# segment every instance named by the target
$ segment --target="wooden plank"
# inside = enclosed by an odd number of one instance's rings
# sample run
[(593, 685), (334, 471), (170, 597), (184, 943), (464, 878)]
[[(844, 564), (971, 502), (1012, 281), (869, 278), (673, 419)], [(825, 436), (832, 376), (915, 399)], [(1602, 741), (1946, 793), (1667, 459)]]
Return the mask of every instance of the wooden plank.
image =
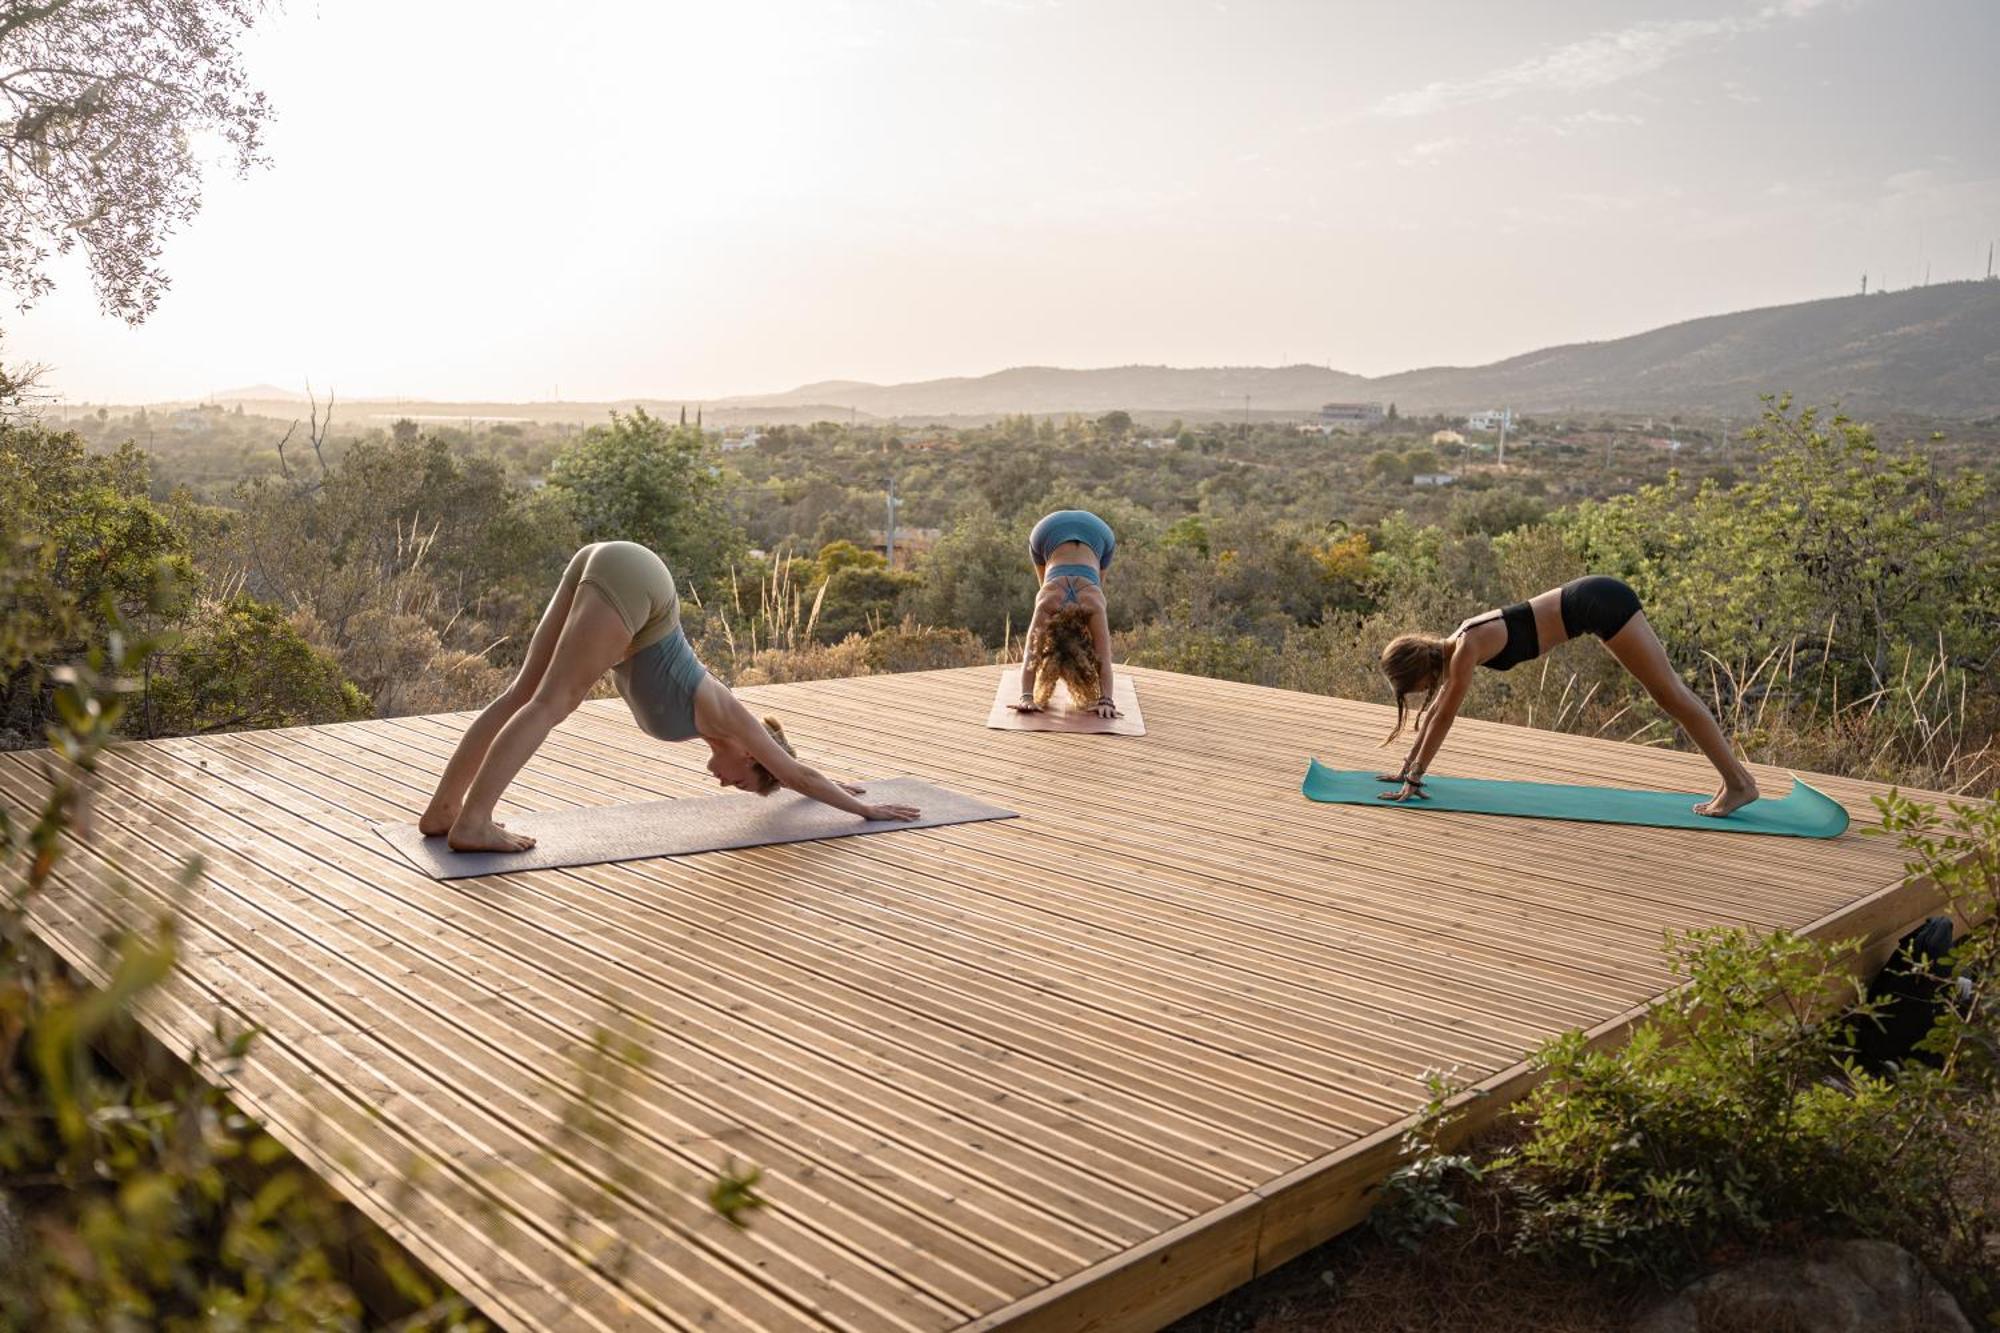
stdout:
[[(602, 1144), (602, 1164), (537, 1150), (532, 1128), (541, 1110), (550, 1129), (562, 1115), (561, 1105), (536, 1107), (533, 1073), (497, 1077), (466, 1058), (474, 1047), (453, 1044), (426, 1016), (411, 1013), (399, 996), (347, 966), (366, 945), (321, 951), (317, 935), (336, 930), (330, 914), (316, 922), (317, 932), (285, 931), (282, 917), (268, 914), (257, 923), (275, 938), (211, 913), (181, 914), (181, 930), (202, 961), (202, 976), (256, 1025), (289, 1035), (335, 1082), (368, 1089), (368, 1102), (382, 1114), (424, 1129), (423, 1139), (434, 1144), (464, 1133), (475, 1157), (521, 1168), (496, 1172), (480, 1183), (552, 1233), (629, 1253), (629, 1281), (689, 1327), (700, 1327), (725, 1311), (771, 1328), (811, 1326), (814, 1320), (776, 1301), (726, 1254), (742, 1235), (694, 1203), (693, 1178), (657, 1183), (686, 1202), (679, 1210), (658, 1208), (617, 1188), (607, 1165), (633, 1144)], [(100, 887), (112, 882), (117, 863), (144, 850), (126, 831), (138, 829), (154, 849), (178, 861), (197, 853), (208, 863), (203, 881), (220, 887), (238, 859), (219, 839), (191, 835), (181, 843), (165, 821), (119, 809), (106, 792), (106, 814), (119, 818), (101, 846), (77, 848), (77, 858), (103, 865)], [(839, 1327), (938, 1327), (935, 1311), (914, 1320), (891, 1303), (849, 1299), (802, 1267), (787, 1280), (786, 1295)], [(678, 1236), (682, 1263), (669, 1271), (654, 1253), (630, 1247), (620, 1236), (650, 1229)], [(172, 911), (174, 902), (141, 879), (131, 881), (134, 893), (154, 911)], [(257, 910), (258, 886), (232, 877), (227, 881), (241, 905)], [(449, 1101), (463, 1118), (456, 1126), (438, 1118), (436, 1107)], [(435, 1074), (455, 1065), (456, 1089), (446, 1089)], [(579, 1199), (602, 1204), (603, 1217), (577, 1210)], [(770, 1253), (758, 1267), (787, 1267), (788, 1257)], [(122, 761), (115, 754), (105, 762), (109, 771)]]
[[(1069, 1017), (1071, 1037), (1080, 1032), (1102, 1033), (1102, 1040), (1114, 1043), (1125, 1058), (1136, 1058), (1131, 1042), (1135, 1038), (1164, 1050), (1172, 1035), (1158, 1020), (1143, 1030), (1117, 1026), (1122, 1011), (1110, 1004), (1100, 1012), (1079, 1012), (1060, 1007), (1062, 1001), (1116, 991), (1115, 979), (1046, 973), (1028, 978), (1028, 993), (1011, 992), (1003, 1000), (1015, 1008), (1012, 1021), (1018, 1023), (1021, 1006), (1048, 1011), (1055, 1022)], [(1215, 1088), (1220, 1095), (1235, 1087), (1262, 1098), (1264, 1107), (1288, 1107), (1295, 1114), (1321, 1119), (1318, 1113), (1339, 1095), (1326, 1081), (1278, 1069), (1244, 1068), (1234, 1062), (1231, 1053), (1212, 1046), (1191, 1048), (1175, 1043), (1170, 1055), (1160, 1055), (1162, 1076), (1187, 1068), (1190, 1057), (1203, 1061), (1232, 1060), (1227, 1076), (1216, 1076)], [(703, 867), (745, 863), (772, 867), (778, 882), (787, 882), (796, 866), (810, 867), (810, 874), (832, 887), (894, 894), (893, 881), (841, 880), (833, 867), (850, 863), (866, 867), (871, 852), (858, 853), (847, 843), (826, 843), (801, 852), (798, 845), (723, 853), (700, 859)], [(941, 974), (957, 985), (970, 988), (979, 984), (963, 967), (980, 968), (999, 981), (1020, 980), (1018, 964), (991, 965), (988, 955), (966, 947), (963, 923), (953, 922), (945, 933), (926, 930), (905, 913), (892, 923), (872, 922), (877, 933), (911, 946), (905, 965), (922, 969), (918, 957), (927, 948), (964, 966)], [(847, 897), (819, 909), (829, 914), (854, 914)], [(904, 836), (918, 839), (955, 830), (925, 830)]]
[[(1358, 1219), (1421, 1098), (1420, 1071), (1448, 1064), (1490, 1089), (1481, 1117), (1526, 1087), (1528, 1049), (1569, 1025), (1613, 1042), (1671, 981), (1658, 947), (1662, 929), (1720, 922), (1864, 933), (1876, 958), (1927, 904), (1889, 839), (1778, 846), (1783, 840), (1312, 807), (1295, 793), (1307, 750), (1364, 765), (1388, 726), (1385, 708), (1139, 670), (1151, 735), (1129, 743), (984, 729), (991, 668), (745, 689), (746, 701), (779, 711), (810, 761), (853, 774), (915, 772), (1023, 811), (1006, 826), (972, 826), (437, 884), (406, 868), (367, 829), (420, 807), (468, 714), (158, 742), (112, 756), (99, 813), (109, 835), (67, 862), (37, 926), (79, 955), (119, 912), (112, 862), (142, 871), (128, 910), (163, 910), (170, 868), (192, 851), (208, 859), (188, 912), (185, 968), (147, 1013), (148, 1026), (184, 1047), (216, 1008), (272, 1027), (240, 1095), (294, 1150), (508, 1328), (1153, 1329)], [(648, 741), (612, 701), (585, 705), (523, 770), (503, 814), (709, 792), (705, 747)], [(1454, 773), (1700, 789), (1709, 770), (1697, 756), (1463, 720), (1453, 732)], [(649, 1057), (624, 1101), (598, 1106), (580, 1138), (561, 1129), (565, 1108), (594, 1092), (568, 1064), (607, 1020), (634, 1033)], [(726, 1151), (763, 1164), (770, 1207), (746, 1233), (667, 1206)], [(401, 1152), (438, 1160), (437, 1185), (406, 1196), (391, 1186)], [(1827, 781), (1862, 826), (1877, 824), (1867, 783)], [(0, 761), (0, 791), (24, 799), (37, 785), (29, 759)], [(476, 1196), (495, 1217), (497, 1243), (453, 1210)], [(536, 1167), (490, 1176), (481, 1160)], [(319, 1117), (309, 1087), (342, 1111)]]
[[(638, 930), (659, 929), (640, 910), (622, 911), (618, 904), (628, 901), (654, 908), (660, 905), (659, 890), (672, 890), (679, 881), (629, 868), (599, 876), (595, 886), (557, 877), (521, 876), (516, 882), (523, 891), (544, 894), (581, 920), (595, 913), (615, 923), (636, 922)], [(702, 955), (699, 965), (757, 969), (756, 957), (745, 946), (768, 938), (746, 934), (744, 913), (733, 908), (705, 908), (699, 896), (676, 897), (676, 913), (666, 924), (677, 932), (710, 930), (731, 949), (726, 956)], [(798, 964), (787, 980), (806, 972), (820, 980), (833, 976), (867, 976), (867, 969), (849, 966), (839, 957), (811, 951), (809, 945), (826, 943), (800, 933), (790, 947), (775, 932), (762, 956)], [(1181, 1137), (1194, 1147), (1193, 1135), (1216, 1128), (1193, 1121), (1186, 1127), (1173, 1127), (1154, 1116), (1136, 1123), (1129, 1135), (1108, 1144), (1131, 1167), (1146, 1164), (1149, 1145)], [(890, 1004), (899, 1009), (894, 1022), (901, 1025), (935, 1019), (921, 1009), (897, 1003), (908, 991), (901, 978), (891, 977), (879, 983), (880, 991), (867, 991), (858, 983), (854, 991), (865, 998), (858, 1013), (863, 1020), (879, 1021)], [(981, 1083), (981, 1096), (996, 1103), (1017, 1099), (1006, 1090), (1036, 1076), (1019, 1058), (1008, 1059), (1005, 1079)], [(927, 1044), (924, 1049), (940, 1055), (963, 1054), (968, 1032), (941, 1026), (949, 1045)], [(315, 761), (329, 772), (337, 770), (343, 762), (322, 750)], [(1195, 1150), (1218, 1161), (1233, 1159), (1237, 1154), (1217, 1153), (1213, 1144)], [(1105, 1096), (1117, 1090), (1102, 1086), (1093, 1093), (1093, 1107), (1102, 1112)], [(888, 1039), (879, 1058), (892, 1059), (887, 1047), (916, 1048)], [(684, 943), (654, 945), (671, 953), (685, 947)], [(839, 1007), (840, 1001), (823, 991), (816, 998)], [(1058, 1110), (1055, 1114), (1067, 1125), (1075, 1118)]]
[[(1272, 961), (1283, 956), (1265, 952), (1252, 964), (1233, 963), (1227, 950), (1269, 944), (1269, 926), (1279, 921), (1295, 926), (1297, 918), (1247, 899), (1248, 907), (1263, 912), (1254, 929), (1224, 935), (1215, 895), (1199, 896), (1205, 881), (1165, 868), (1143, 879), (1130, 863), (1114, 860), (1072, 840), (1060, 829), (1031, 838), (958, 839), (952, 845), (911, 840), (869, 849), (877, 861), (907, 869), (948, 860), (960, 878), (975, 876), (990, 908), (995, 896), (1004, 896), (1021, 909), (1016, 918), (1033, 913), (1035, 930), (1059, 929), (1065, 919), (1077, 919), (1110, 931), (1145, 932), (1151, 922), (1130, 913), (1130, 895), (1143, 887), (1165, 907), (1199, 904), (1200, 922), (1178, 921), (1145, 937), (1136, 954), (1160, 963), (1163, 949), (1189, 952), (1167, 941), (1189, 939), (1190, 928), (1215, 936), (1212, 947), (1200, 947), (1200, 968), (1193, 977), (1177, 977), (1177, 983), (1210, 981), (1220, 973), (1251, 989), (1273, 986)], [(1285, 1004), (1310, 1009), (1315, 993), (1338, 992), (1349, 1002), (1369, 993), (1326, 964), (1322, 950), (1299, 951), (1292, 961), (1316, 970), (1313, 991), (1294, 986), (1283, 991)], [(594, 761), (608, 767), (624, 762), (629, 772), (633, 755), (591, 734), (572, 736), (559, 732), (548, 748), (572, 772)], [(1061, 914), (1051, 910), (1038, 885), (1061, 877), (1065, 887)], [(1460, 1017), (1476, 1022), (1492, 1012), (1495, 1005), (1466, 1006)], [(1532, 988), (1523, 988), (1528, 1007), (1543, 1008)], [(1109, 904), (1102, 916), (1086, 911), (1094, 900)], [(1405, 969), (1420, 986), (1426, 975), (1419, 966)], [(1369, 976), (1368, 988), (1382, 984), (1383, 976)], [(1437, 997), (1442, 1009), (1452, 1009), (1451, 1000)], [(1178, 897), (1171, 885), (1185, 885)]]
[[(746, 1071), (690, 1059), (697, 1053), (676, 1043), (676, 1050), (661, 1057), (674, 1062), (671, 1081), (649, 1080), (658, 1099), (692, 1095), (688, 1089), (703, 1089), (708, 1102), (729, 1095)], [(592, 1003), (586, 998), (580, 1007), (577, 1001), (546, 987), (533, 994), (510, 994), (501, 1017), (503, 1031), (511, 1025), (534, 1024), (539, 1016), (569, 1008), (575, 1016), (567, 1032), (570, 1040), (579, 1044), (587, 1039)], [(355, 831), (351, 849), (383, 860), (372, 882), (395, 884), (402, 902), (451, 902), (454, 895), (447, 889), (426, 890), (424, 885), (432, 883), (374, 844), (369, 834)], [(743, 1147), (770, 1153), (770, 1142), (731, 1133), (738, 1121), (716, 1107), (705, 1115), (680, 1121), (680, 1128), (663, 1130), (671, 1142), (677, 1135), (697, 1144), (732, 1137)], [(789, 1126), (814, 1126), (821, 1134), (838, 1134), (840, 1129), (802, 1100), (790, 1098), (759, 1109), (744, 1104), (739, 1112)], [(597, 991), (594, 1002), (605, 1005), (621, 1001), (635, 1017), (660, 1016), (666, 1012), (643, 1005), (644, 978), (635, 973), (621, 992)], [(522, 953), (486, 963), (480, 970), (520, 987), (530, 981), (532, 974), (518, 969), (533, 956)], [(938, 1182), (936, 1197), (960, 1209), (977, 1209), (976, 1192), (964, 1179)], [(321, 864), (330, 868), (334, 858), (348, 850), (316, 838), (296, 837), (300, 849), (322, 853)], [(405, 936), (415, 938), (435, 930), (444, 920), (434, 916), (429, 925), (396, 909), (395, 916), (408, 922)], [(815, 1180), (828, 1183), (827, 1171), (840, 1175), (838, 1159), (823, 1156), (808, 1170)], [(857, 1158), (875, 1175), (892, 1164), (877, 1146)], [(575, 984), (575, 973), (593, 970), (587, 962), (564, 969), (569, 976), (567, 991), (584, 997), (590, 993)], [(853, 1181), (854, 1194), (872, 1199), (880, 1193), (876, 1182)], [(210, 770), (217, 774), (227, 771), (228, 759), (211, 749)], [(339, 877), (322, 873), (316, 892), (330, 893)], [(545, 1061), (560, 1058), (566, 1048), (550, 1045), (537, 1058)], [(1052, 1251), (1035, 1262), (1063, 1264), (1065, 1251)], [(432, 988), (451, 984), (443, 973), (427, 972)], [(989, 1229), (1003, 1226), (1003, 1218), (988, 1214), (983, 1221)], [(1035, 1223), (1046, 1233), (1055, 1225), (1045, 1216)], [(302, 880), (313, 873), (309, 866), (301, 866), (296, 878)], [(896, 1224), (898, 1229), (910, 1229), (914, 1222), (906, 1217)], [(466, 941), (468, 956), (478, 950), (478, 941)], [(802, 1188), (798, 1191), (810, 1202), (816, 1191)], [(913, 1256), (905, 1252), (898, 1255), (904, 1264), (911, 1263)], [(468, 1003), (464, 1009), (477, 1015), (476, 1004)], [(655, 1115), (666, 1102), (652, 1102)], [(438, 936), (431, 936), (431, 949), (438, 948)], [(691, 1158), (686, 1165), (697, 1168), (702, 1164)], [(405, 956), (405, 965), (422, 960)], [(626, 1127), (641, 1132), (647, 1127), (639, 1125)], [(357, 883), (356, 895), (366, 893)], [(534, 1000), (534, 1009), (521, 1007)]]

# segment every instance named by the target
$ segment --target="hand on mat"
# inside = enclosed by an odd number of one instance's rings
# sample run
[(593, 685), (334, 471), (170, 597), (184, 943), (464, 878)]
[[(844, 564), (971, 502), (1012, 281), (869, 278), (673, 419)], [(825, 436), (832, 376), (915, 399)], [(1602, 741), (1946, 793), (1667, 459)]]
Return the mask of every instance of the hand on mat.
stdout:
[(1028, 696), (1024, 696), (1019, 700), (1008, 705), (1011, 710), (1023, 714), (1038, 713), (1044, 710)]
[(1087, 707), (1085, 711), (1092, 713), (1103, 719), (1115, 719), (1121, 715), (1114, 702), (1108, 698), (1099, 698)]
[(1375, 775), (1373, 780), (1377, 782), (1402, 784), (1408, 780), (1403, 772), (1396, 773), (1379, 773)]
[[(884, 821), (906, 821), (918, 818), (922, 812), (918, 807), (900, 804), (871, 804), (866, 806), (863, 816), (867, 820)], [(858, 797), (865, 795), (866, 787), (857, 784), (839, 783), (840, 788), (850, 795)]]
[(1426, 800), (1430, 798), (1424, 793), (1422, 782), (1405, 779), (1401, 788), (1394, 793), (1378, 793), (1378, 799), (1400, 803), (1410, 800)]

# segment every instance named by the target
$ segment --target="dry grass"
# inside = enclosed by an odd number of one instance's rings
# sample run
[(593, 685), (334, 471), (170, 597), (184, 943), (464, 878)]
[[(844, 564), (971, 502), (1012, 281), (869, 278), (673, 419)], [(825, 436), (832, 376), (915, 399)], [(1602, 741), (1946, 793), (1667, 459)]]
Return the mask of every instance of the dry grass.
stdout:
[(746, 587), (733, 570), (724, 596), (707, 606), (690, 593), (689, 630), (703, 663), (731, 685), (773, 684), (987, 664), (996, 656), (966, 630), (925, 627), (908, 618), (894, 626), (877, 626), (868, 634), (851, 634), (837, 643), (825, 644), (815, 637), (828, 584), (821, 584), (810, 598), (792, 575), (792, 563), (782, 550), (774, 555), (770, 575)]
[[(1795, 641), (1758, 659), (1729, 662), (1708, 656), (1691, 682), (1748, 761), (1960, 794), (1991, 792), (2000, 782), (2000, 704), (1978, 692), (1973, 672), (1952, 663), (1941, 644), (1927, 654), (1908, 646), (1863, 693), (1843, 696), (1837, 674), (1828, 666), (1833, 632), (1816, 641)], [(1478, 672), (1463, 712), (1472, 717), (1650, 745), (1689, 748), (1687, 741), (1608, 653), (1594, 645), (1570, 645), (1511, 673)], [(1374, 659), (1380, 645), (1408, 625), (1378, 616), (1364, 622), (1330, 623), (1291, 635), (1267, 683), (1337, 696), (1386, 701), (1388, 692)]]
[(713, 607), (705, 607), (691, 587), (687, 598), (696, 609), (710, 612), (731, 658), (754, 660), (766, 653), (809, 652), (819, 646), (814, 638), (828, 584), (822, 583), (809, 603), (793, 574), (793, 560), (782, 546), (772, 554), (769, 576), (753, 583), (754, 600), (746, 602), (742, 578), (735, 568), (730, 569), (727, 599), (719, 598)]

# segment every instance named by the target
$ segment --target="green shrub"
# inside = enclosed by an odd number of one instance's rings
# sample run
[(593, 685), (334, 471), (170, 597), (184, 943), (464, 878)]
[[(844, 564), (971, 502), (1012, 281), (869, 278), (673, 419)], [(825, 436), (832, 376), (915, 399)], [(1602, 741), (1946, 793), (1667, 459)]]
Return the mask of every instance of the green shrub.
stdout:
[(375, 712), (367, 695), (343, 677), (338, 661), (313, 647), (277, 607), (239, 595), (225, 602), (202, 601), (175, 642), (160, 654), (150, 675), (141, 713), (144, 735), (178, 735), (342, 721), (371, 717)]
[(972, 634), (964, 629), (927, 627), (906, 618), (899, 624), (878, 630), (867, 637), (865, 659), (871, 671), (886, 673), (932, 670), (982, 665), (991, 662), (993, 654)]
[[(359, 1329), (362, 1307), (334, 1263), (353, 1244), (381, 1244), (379, 1258), (416, 1312), (405, 1325), (412, 1330), (479, 1327), (456, 1297), (434, 1291), (375, 1233), (356, 1232), (335, 1200), (255, 1123), (237, 1111), (206, 1073), (225, 1080), (256, 1038), (254, 1032), (226, 1033), (218, 1020), (212, 1069), (198, 1050), (194, 1069), (151, 1079), (119, 1077), (97, 1057), (100, 1043), (135, 1038), (133, 1011), (177, 966), (176, 934), (171, 916), (125, 922), (104, 942), (102, 989), (82, 989), (28, 927), (29, 908), (49, 884), (99, 758), (120, 731), (135, 664), (157, 645), (114, 632), (81, 665), (54, 672), (50, 794), (30, 816), (0, 810), (0, 864), (13, 890), (0, 913), (0, 1209), (16, 1242), (0, 1292), (0, 1327), (55, 1330), (220, 1330)], [(184, 887), (200, 873), (192, 862), (181, 874)]]
[(1116, 637), (1115, 658), (1134, 665), (1234, 681), (1257, 682), (1267, 680), (1277, 654), (1274, 649), (1256, 636), (1227, 630), (1151, 624)]
[(1685, 983), (1618, 1049), (1592, 1050), (1579, 1030), (1545, 1044), (1534, 1060), (1546, 1077), (1525, 1102), (1528, 1136), (1500, 1165), (1517, 1202), (1513, 1246), (1519, 1252), (1635, 1268), (1666, 1277), (1695, 1265), (1720, 1244), (1758, 1241), (1782, 1222), (1846, 1229), (1887, 1198), (1878, 1189), (1897, 1146), (1888, 1124), (1896, 1110), (1896, 1087), (1850, 1067), (1851, 1018), (1825, 1016), (1821, 1000), (1854, 951), (1779, 932), (1764, 938), (1733, 928), (1692, 932), (1675, 941), (1669, 956)]
[(1427, 1101), (1399, 1142), (1400, 1162), (1385, 1180), (1369, 1221), (1376, 1234), (1406, 1250), (1415, 1251), (1433, 1231), (1462, 1225), (1469, 1212), (1463, 1195), (1468, 1187), (1475, 1186), (1485, 1177), (1486, 1167), (1469, 1153), (1445, 1151), (1442, 1139), (1452, 1120), (1447, 1108), (1462, 1088), (1453, 1075), (1436, 1069), (1424, 1072)]
[[(2000, 1315), (2000, 1266), (1989, 1242), (2000, 1216), (2000, 1029), (1987, 993), (2000, 969), (2000, 937), (1990, 923), (1960, 941), (1947, 963), (1961, 1003), (1943, 1006), (1922, 1046), (1931, 1056), (1870, 1075), (1852, 1061), (1853, 1033), (1875, 1018), (1851, 972), (1857, 946), (1731, 928), (1696, 931), (1669, 940), (1669, 961), (1685, 983), (1661, 1001), (1621, 1048), (1592, 1049), (1579, 1030), (1549, 1041), (1533, 1058), (1544, 1078), (1509, 1118), (1506, 1149), (1482, 1158), (1450, 1153), (1453, 1087), (1431, 1076), (1429, 1102), (1404, 1141), (1405, 1160), (1387, 1181), (1374, 1223), (1378, 1232), (1407, 1245), (1468, 1217), (1467, 1194), (1478, 1195), (1484, 1235), (1513, 1255), (1672, 1280), (1721, 1257), (1845, 1234), (1895, 1241), (1919, 1255), (1976, 1310)], [(1990, 922), (2000, 904), (2000, 802), (1953, 803), (1947, 813), (1893, 794), (1879, 800), (1886, 832), (1902, 838), (1910, 880), (1936, 883), (1960, 915)]]

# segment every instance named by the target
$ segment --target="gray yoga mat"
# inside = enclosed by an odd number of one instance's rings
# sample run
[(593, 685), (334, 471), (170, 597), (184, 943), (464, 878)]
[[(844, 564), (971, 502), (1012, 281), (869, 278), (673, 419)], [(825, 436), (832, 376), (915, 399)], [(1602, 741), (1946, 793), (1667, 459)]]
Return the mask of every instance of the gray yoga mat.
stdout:
[(920, 818), (909, 822), (868, 821), (788, 791), (765, 797), (744, 793), (510, 816), (506, 826), (536, 837), (537, 845), (525, 853), (453, 852), (442, 838), (423, 838), (414, 823), (378, 824), (374, 830), (418, 869), (441, 880), (825, 839), (1017, 817), (1017, 813), (914, 778), (895, 778), (863, 783), (870, 802), (912, 804), (921, 810)]

